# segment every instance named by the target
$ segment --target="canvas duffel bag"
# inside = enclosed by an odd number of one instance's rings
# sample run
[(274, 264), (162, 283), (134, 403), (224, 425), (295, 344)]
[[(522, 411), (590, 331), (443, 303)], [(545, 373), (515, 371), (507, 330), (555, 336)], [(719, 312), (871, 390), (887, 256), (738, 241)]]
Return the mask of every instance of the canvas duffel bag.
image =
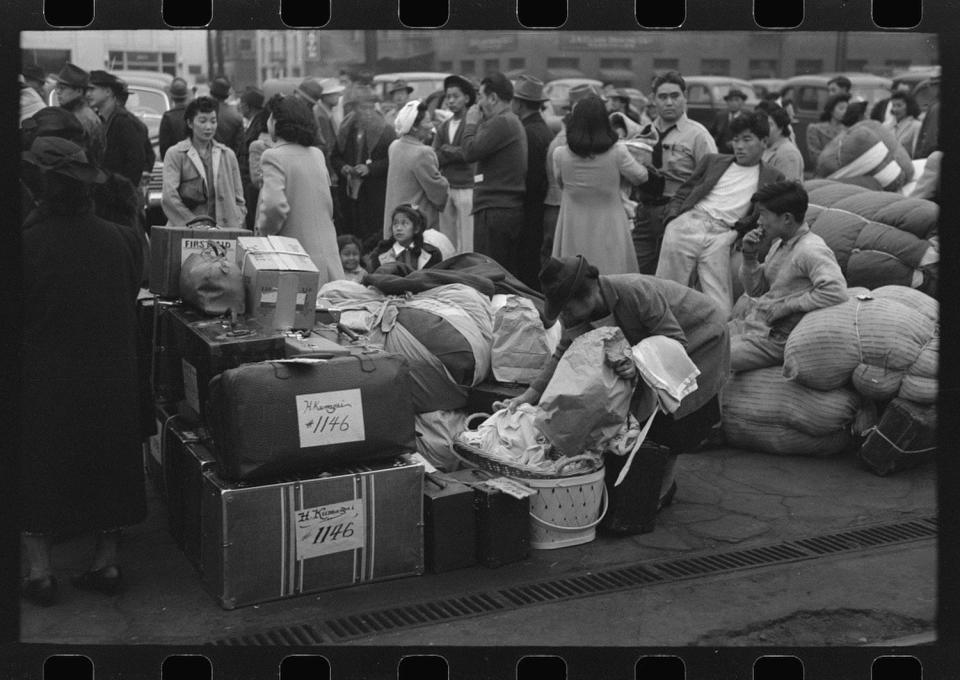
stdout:
[(215, 377), (210, 384), (210, 424), (220, 476), (230, 481), (267, 478), (390, 457), (415, 449), (414, 412), (411, 404), (409, 369), (405, 359), (393, 354), (359, 350), (348, 356), (324, 360), (291, 360), (254, 363), (228, 370)]

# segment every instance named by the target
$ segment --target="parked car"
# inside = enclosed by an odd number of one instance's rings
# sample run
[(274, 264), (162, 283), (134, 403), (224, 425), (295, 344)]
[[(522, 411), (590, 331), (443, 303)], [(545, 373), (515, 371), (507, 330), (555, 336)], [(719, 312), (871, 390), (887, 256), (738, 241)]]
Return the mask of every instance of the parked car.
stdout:
[(792, 97), (796, 121), (792, 124), (797, 145), (806, 160), (807, 169), (812, 169), (816, 160), (808, 158), (806, 143), (806, 129), (809, 124), (818, 122), (828, 98), (827, 83), (837, 75), (845, 75), (852, 83), (851, 95), (867, 101), (867, 114), (877, 101), (889, 97), (892, 79), (863, 73), (825, 73), (796, 76), (788, 79), (783, 87), (793, 88)]
[(769, 93), (775, 92), (779, 94), (785, 82), (785, 79), (773, 78), (761, 78), (759, 79), (751, 79), (749, 82), (758, 98), (763, 99)]
[(544, 96), (549, 97), (548, 108), (548, 112), (555, 117), (562, 117), (569, 102), (569, 92), (571, 88), (581, 84), (592, 85), (599, 89), (602, 87), (603, 83), (599, 80), (586, 78), (564, 78), (552, 80), (544, 84)]
[(743, 107), (747, 110), (752, 110), (759, 101), (749, 81), (726, 76), (683, 76), (687, 86), (686, 98), (687, 106), (687, 116), (708, 127), (714, 120), (717, 113), (727, 110), (726, 103), (723, 98), (731, 89), (740, 89), (747, 97)]
[(291, 96), (305, 78), (293, 77), (285, 77), (281, 78), (273, 78), (265, 80), (261, 87), (265, 101), (269, 101), (275, 95), (280, 94), (287, 96)]
[(390, 102), (388, 88), (394, 81), (403, 80), (414, 89), (409, 98), (424, 100), (435, 91), (443, 88), (443, 81), (451, 74), (440, 72), (395, 72), (375, 75), (373, 81), (374, 89), (383, 102)]
[(919, 84), (932, 78), (940, 76), (941, 72), (940, 65), (921, 68), (916, 68), (893, 75), (891, 88), (895, 90), (905, 85), (908, 91), (914, 91)]

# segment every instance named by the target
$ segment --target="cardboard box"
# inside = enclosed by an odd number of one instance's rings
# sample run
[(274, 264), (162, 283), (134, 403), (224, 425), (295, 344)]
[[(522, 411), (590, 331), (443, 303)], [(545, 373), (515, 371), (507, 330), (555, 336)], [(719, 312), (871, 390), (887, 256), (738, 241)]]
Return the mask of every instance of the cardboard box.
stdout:
[(237, 244), (237, 262), (241, 268), (245, 288), (247, 313), (268, 328), (284, 330), (313, 328), (316, 317), (316, 299), (319, 286), (319, 270), (296, 238), (276, 236), (239, 238)]
[(191, 254), (203, 251), (211, 239), (226, 249), (228, 258), (232, 258), (237, 246), (237, 239), (241, 236), (253, 236), (250, 230), (237, 228), (227, 229), (205, 227), (153, 226), (150, 233), (150, 245), (151, 259), (149, 277), (149, 291), (165, 297), (179, 297), (179, 280), (181, 265)]
[(394, 459), (374, 465), (350, 468), (262, 485), (229, 484), (209, 470), (204, 472), (202, 507), (202, 577), (204, 585), (224, 609), (370, 582), (423, 574), (423, 465), (405, 460)]

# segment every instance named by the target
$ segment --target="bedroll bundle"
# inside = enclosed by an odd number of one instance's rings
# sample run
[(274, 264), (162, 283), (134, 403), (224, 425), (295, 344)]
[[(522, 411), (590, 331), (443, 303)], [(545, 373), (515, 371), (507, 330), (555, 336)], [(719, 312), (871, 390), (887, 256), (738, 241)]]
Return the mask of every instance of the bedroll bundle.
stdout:
[(406, 357), (410, 366), (414, 410), (418, 413), (461, 408), (466, 405), (467, 388), (475, 386), (485, 379), (490, 371), (493, 324), (489, 299), (471, 287), (461, 284), (444, 285), (407, 297), (387, 297), (375, 289), (344, 281), (337, 281), (324, 285), (317, 300), (341, 310), (340, 323), (366, 336), (370, 342), (382, 345), (385, 351)]
[(811, 230), (822, 238), (833, 251), (849, 285), (875, 288), (886, 285), (898, 285), (920, 288), (932, 293), (926, 286), (931, 285), (930, 276), (925, 276), (923, 271), (936, 267), (939, 257), (936, 239), (938, 208), (935, 203), (823, 180), (814, 180), (806, 184), (810, 202), (806, 217)]
[(935, 403), (937, 393), (937, 369), (939, 354), (938, 302), (919, 291), (900, 286), (885, 286), (841, 304), (808, 313), (791, 332), (784, 351), (783, 375), (787, 380), (818, 390), (838, 389), (851, 382), (854, 389), (867, 399), (884, 400), (899, 396), (921, 404)]
[(783, 377), (780, 366), (733, 374), (724, 387), (721, 400), (723, 427), (728, 443), (738, 447), (770, 453), (787, 455), (826, 456), (840, 453), (850, 447), (852, 442), (851, 427), (860, 411), (861, 399), (854, 391), (844, 387), (820, 391), (789, 381)]
[(912, 179), (913, 168), (910, 156), (896, 138), (892, 130), (873, 120), (865, 120), (856, 124), (830, 141), (820, 154), (815, 173), (817, 177), (839, 180), (855, 180), (868, 179), (869, 183), (879, 189), (898, 191), (904, 184)]

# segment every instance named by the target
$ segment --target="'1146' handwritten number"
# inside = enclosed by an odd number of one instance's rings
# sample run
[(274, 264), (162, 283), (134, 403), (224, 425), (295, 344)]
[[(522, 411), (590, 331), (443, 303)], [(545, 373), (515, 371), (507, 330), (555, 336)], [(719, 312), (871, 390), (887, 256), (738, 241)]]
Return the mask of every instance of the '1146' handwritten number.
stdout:
[[(338, 431), (342, 432), (346, 432), (350, 430), (349, 414), (341, 418), (340, 416), (325, 416), (318, 418), (313, 428), (313, 433), (334, 432)], [(310, 423), (307, 424), (309, 428)]]
[(340, 523), (335, 525), (328, 525), (320, 528), (317, 533), (313, 542), (314, 544), (327, 542), (328, 540), (332, 542), (340, 538), (350, 538), (354, 535), (353, 522), (349, 522), (345, 524)]

